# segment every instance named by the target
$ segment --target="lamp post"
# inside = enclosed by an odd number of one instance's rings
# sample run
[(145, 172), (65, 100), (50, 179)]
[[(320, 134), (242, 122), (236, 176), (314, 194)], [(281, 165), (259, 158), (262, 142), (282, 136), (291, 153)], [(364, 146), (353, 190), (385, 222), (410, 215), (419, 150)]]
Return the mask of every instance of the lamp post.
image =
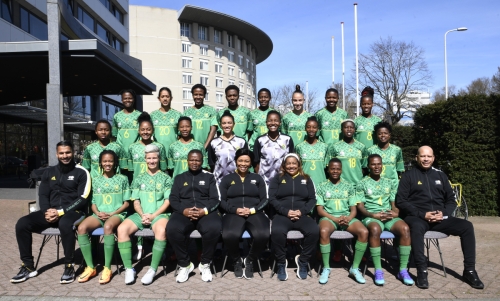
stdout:
[(458, 31), (465, 31), (468, 29), (465, 27), (461, 27), (456, 29), (448, 30), (444, 35), (444, 54), (445, 72), (445, 98), (447, 101), (448, 97), (448, 85), (447, 66), (447, 62), (446, 37), (449, 32)]

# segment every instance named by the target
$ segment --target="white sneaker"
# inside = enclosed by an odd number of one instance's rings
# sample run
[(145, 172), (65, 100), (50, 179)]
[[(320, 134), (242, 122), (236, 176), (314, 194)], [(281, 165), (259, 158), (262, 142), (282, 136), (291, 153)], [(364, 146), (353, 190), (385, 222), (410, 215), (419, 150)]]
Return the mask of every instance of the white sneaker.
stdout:
[(156, 275), (156, 271), (150, 267), (147, 272), (141, 279), (141, 283), (144, 285), (148, 285), (152, 283), (155, 275)]
[(188, 280), (189, 276), (190, 273), (194, 270), (194, 266), (193, 263), (189, 262), (191, 263), (186, 267), (179, 267), (178, 273), (176, 278), (176, 282), (178, 283), (182, 283)]
[(142, 259), (143, 252), (143, 248), (142, 245), (138, 245), (137, 248), (137, 253), (133, 254), (133, 260), (136, 261), (140, 261), (138, 260)]
[(136, 271), (132, 268), (128, 269), (125, 269), (125, 284), (127, 285), (131, 284), (135, 281)]
[(212, 273), (210, 269), (210, 264), (202, 264), (200, 263), (198, 267), (202, 275), (201, 277), (203, 281), (207, 282), (211, 282), (212, 280)]

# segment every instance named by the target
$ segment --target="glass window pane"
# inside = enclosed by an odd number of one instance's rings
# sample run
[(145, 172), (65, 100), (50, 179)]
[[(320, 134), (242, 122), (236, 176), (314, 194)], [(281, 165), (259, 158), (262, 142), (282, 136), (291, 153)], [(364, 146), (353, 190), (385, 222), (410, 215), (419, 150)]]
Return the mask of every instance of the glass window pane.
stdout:
[(8, 4), (9, 4), (7, 0), (2, 0), (1, 3), (1, 9), (0, 7), (1, 13), (1, 17), (7, 21), (11, 23), (12, 23), (11, 12), (10, 13), (10, 8)]
[(21, 27), (24, 31), (29, 32), (29, 15), (28, 11), (23, 8), (21, 8), (20, 11), (21, 23)]
[(109, 44), (109, 41), (108, 34), (107, 30), (98, 23), (97, 24), (97, 35), (101, 38), (107, 43)]
[(29, 14), (29, 25), (30, 31), (29, 29), (30, 34), (31, 34), (41, 40), (48, 40), (48, 28), (46, 23), (35, 16), (31, 14)]

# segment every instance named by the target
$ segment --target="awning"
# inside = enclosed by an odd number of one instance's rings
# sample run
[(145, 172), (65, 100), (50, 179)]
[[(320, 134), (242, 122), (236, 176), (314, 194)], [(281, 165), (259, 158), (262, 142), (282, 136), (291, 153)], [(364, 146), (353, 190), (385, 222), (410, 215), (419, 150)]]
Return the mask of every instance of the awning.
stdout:
[[(92, 39), (90, 40), (79, 40), (61, 41), (61, 80), (63, 96), (98, 95), (117, 95), (123, 89), (134, 89), (138, 95), (150, 95), (156, 90), (156, 86), (131, 66), (118, 57), (111, 48), (99, 40)], [(46, 98), (46, 85), (49, 80), (48, 67), (48, 41), (33, 41), (31, 42), (10, 42), (0, 43), (0, 64), (2, 72), (0, 72), (0, 105), (15, 103)]]

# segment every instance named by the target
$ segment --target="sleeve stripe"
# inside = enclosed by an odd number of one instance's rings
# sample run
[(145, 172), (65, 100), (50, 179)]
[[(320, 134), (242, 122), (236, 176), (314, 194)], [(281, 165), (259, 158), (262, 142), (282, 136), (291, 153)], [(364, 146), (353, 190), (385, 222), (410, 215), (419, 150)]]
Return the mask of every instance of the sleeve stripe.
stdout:
[(89, 173), (85, 168), (78, 164), (77, 163), (76, 167), (84, 171), (86, 175), (87, 179), (83, 194), (82, 195), (83, 198), (87, 199), (90, 194), (91, 190), (91, 178)]

